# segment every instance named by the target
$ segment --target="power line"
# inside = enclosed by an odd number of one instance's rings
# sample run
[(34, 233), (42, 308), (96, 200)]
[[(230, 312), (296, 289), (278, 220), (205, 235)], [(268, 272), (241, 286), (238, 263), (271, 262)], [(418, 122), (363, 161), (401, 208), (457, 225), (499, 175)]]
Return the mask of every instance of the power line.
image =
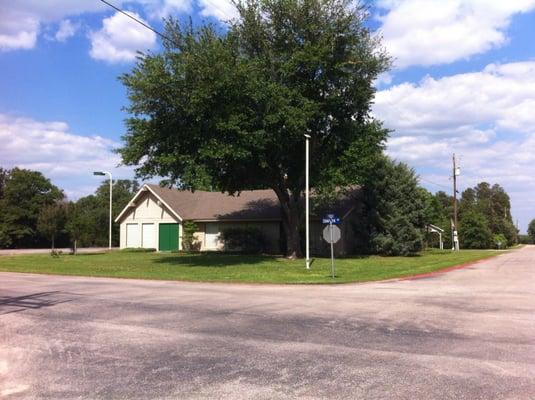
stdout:
[(450, 187), (448, 186), (437, 183), (423, 178), (421, 177), (419, 177), (419, 179), (425, 182), (438, 186), (443, 188), (450, 189)]
[(174, 41), (165, 35), (150, 26), (139, 19), (129, 14), (118, 7), (105, 0), (99, 0), (103, 3), (107, 5), (115, 10), (119, 12), (150, 30), (164, 39), (176, 45), (177, 45)]

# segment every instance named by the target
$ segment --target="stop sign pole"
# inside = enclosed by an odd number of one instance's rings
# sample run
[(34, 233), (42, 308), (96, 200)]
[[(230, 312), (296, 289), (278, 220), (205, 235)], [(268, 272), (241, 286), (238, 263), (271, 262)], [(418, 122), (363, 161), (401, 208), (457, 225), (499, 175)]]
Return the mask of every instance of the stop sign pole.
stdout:
[(332, 277), (334, 280), (335, 276), (335, 272), (334, 255), (334, 249), (333, 230), (333, 224), (331, 219), (329, 223), (330, 237), (331, 257), (331, 267)]
[(331, 251), (331, 267), (332, 277), (334, 280), (336, 274), (334, 259), (334, 243), (338, 242), (341, 236), (340, 229), (336, 225), (340, 223), (340, 219), (333, 214), (327, 214), (322, 221), (324, 224), (328, 224), (323, 231), (323, 236), (324, 240), (330, 243)]

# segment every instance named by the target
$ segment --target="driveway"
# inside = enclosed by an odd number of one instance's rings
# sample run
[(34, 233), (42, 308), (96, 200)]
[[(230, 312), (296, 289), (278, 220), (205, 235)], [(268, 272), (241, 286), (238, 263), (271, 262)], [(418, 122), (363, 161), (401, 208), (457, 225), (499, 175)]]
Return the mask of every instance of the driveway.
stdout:
[(0, 272), (0, 398), (11, 399), (53, 398), (123, 399), (230, 398), (274, 399), (313, 398), (380, 399), (535, 399), (535, 245), (463, 269), (415, 280), (332, 286), (295, 286), (187, 283), (51, 276)]

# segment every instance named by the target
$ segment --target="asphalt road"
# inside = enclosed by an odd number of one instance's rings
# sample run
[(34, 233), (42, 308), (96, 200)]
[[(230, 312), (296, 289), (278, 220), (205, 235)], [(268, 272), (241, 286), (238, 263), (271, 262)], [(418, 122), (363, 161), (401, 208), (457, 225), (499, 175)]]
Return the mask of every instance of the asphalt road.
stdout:
[(468, 268), (417, 280), (331, 286), (228, 285), (46, 276), (0, 272), (0, 397), (8, 399), (57, 398), (65, 399), (238, 398), (270, 399), (285, 398), (409, 399), (535, 399), (535, 245), (478, 264)]

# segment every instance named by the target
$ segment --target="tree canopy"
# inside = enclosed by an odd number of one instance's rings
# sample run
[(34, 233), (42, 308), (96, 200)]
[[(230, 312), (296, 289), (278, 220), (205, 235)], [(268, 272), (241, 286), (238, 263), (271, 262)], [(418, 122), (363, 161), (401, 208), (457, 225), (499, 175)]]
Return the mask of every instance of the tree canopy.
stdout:
[(209, 184), (231, 194), (247, 189), (272, 188), (281, 203), (289, 256), (301, 256), (299, 228), (302, 216), (302, 200), (305, 180), (304, 161), (304, 134), (310, 134), (311, 182), (317, 189), (358, 183), (381, 150), (388, 132), (370, 114), (370, 106), (374, 96), (374, 80), (389, 67), (389, 60), (378, 39), (366, 26), (367, 10), (347, 0), (251, 0), (238, 4), (239, 17), (224, 32), (208, 24), (197, 28), (168, 19), (165, 36), (173, 40), (165, 41), (163, 53), (142, 56), (132, 71), (121, 78), (128, 91), (130, 116), (123, 146), (119, 151), (125, 164), (136, 165), (139, 177), (165, 176), (171, 184), (194, 189)]
[(39, 172), (25, 169), (14, 168), (10, 170), (0, 170), (0, 247), (24, 247), (39, 246), (43, 244), (43, 238), (37, 230), (37, 223), (40, 210), (44, 207), (64, 198), (63, 192)]

